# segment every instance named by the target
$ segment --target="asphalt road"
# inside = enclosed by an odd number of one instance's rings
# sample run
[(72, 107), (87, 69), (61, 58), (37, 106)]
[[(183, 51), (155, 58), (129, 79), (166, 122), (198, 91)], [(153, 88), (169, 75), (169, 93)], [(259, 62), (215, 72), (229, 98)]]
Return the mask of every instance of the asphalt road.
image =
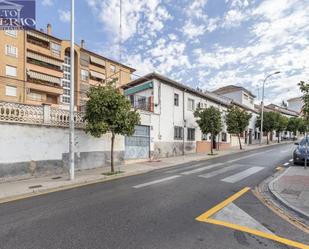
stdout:
[[(292, 157), (293, 145), (279, 145), (263, 149), (226, 156), (205, 161), (185, 164), (159, 170), (144, 174), (45, 195), (0, 205), (0, 248), (20, 249), (18, 248), (33, 249), (69, 248), (76, 249), (97, 248), (112, 249), (116, 248), (131, 249), (143, 248), (148, 249), (158, 248), (193, 249), (201, 248), (218, 249), (231, 249), (294, 248), (275, 241), (226, 227), (194, 220), (200, 215), (246, 187), (254, 187), (264, 179), (274, 173), (276, 167), (289, 161)], [(222, 213), (223, 216), (238, 224), (249, 223), (253, 219), (263, 228), (272, 233), (282, 237), (309, 245), (309, 236), (285, 221), (265, 207), (249, 190), (233, 202), (232, 213)]]

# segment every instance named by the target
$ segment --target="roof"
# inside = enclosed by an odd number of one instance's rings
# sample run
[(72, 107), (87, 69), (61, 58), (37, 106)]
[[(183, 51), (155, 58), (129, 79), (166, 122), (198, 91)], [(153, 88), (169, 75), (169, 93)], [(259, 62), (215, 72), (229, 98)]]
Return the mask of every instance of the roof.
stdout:
[(177, 88), (197, 95), (201, 97), (206, 98), (215, 102), (222, 105), (229, 106), (231, 101), (229, 99), (210, 92), (203, 92), (190, 87), (178, 82), (160, 74), (159, 74), (155, 72), (147, 74), (146, 75), (136, 79), (127, 84), (121, 87), (124, 89), (128, 89), (129, 88), (137, 85), (144, 82), (155, 79), (159, 80), (165, 83), (173, 86)]
[(160, 74), (153, 72), (134, 80), (127, 84), (121, 87), (124, 89), (127, 89), (132, 87), (150, 80), (156, 79), (184, 91), (186, 91), (199, 96), (203, 98), (205, 98), (221, 105), (228, 107), (234, 104), (243, 109), (245, 109), (249, 111), (256, 112), (256, 111), (230, 99), (230, 98), (223, 96), (221, 96), (215, 93), (206, 91), (197, 90), (186, 85), (178, 82)]
[(288, 99), (287, 102), (301, 101), (302, 101), (302, 98), (300, 97), (296, 97), (294, 98)]
[[(287, 108), (282, 107), (274, 104), (270, 104), (265, 106), (264, 107), (264, 111), (271, 111), (278, 112), (282, 114), (285, 114), (291, 116), (298, 117), (300, 114), (298, 112), (291, 110)], [(255, 107), (259, 112), (260, 110), (260, 105), (255, 105)]]
[(213, 91), (214, 93), (219, 94), (231, 93), (232, 92), (243, 91), (250, 95), (250, 96), (255, 98), (256, 97), (252, 92), (241, 86), (231, 85), (227, 85), (229, 86), (225, 86), (217, 89)]

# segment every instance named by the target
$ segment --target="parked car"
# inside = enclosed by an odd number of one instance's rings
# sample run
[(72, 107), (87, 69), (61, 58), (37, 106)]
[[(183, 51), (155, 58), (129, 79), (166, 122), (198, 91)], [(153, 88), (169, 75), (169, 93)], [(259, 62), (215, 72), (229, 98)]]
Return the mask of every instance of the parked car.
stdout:
[[(304, 164), (305, 163), (306, 153), (306, 138), (303, 138), (299, 143), (295, 143), (296, 146), (297, 144), (297, 148), (294, 150), (293, 155), (293, 159), (294, 165)], [(307, 154), (308, 166), (309, 164), (309, 138), (307, 138), (307, 142), (308, 146)]]

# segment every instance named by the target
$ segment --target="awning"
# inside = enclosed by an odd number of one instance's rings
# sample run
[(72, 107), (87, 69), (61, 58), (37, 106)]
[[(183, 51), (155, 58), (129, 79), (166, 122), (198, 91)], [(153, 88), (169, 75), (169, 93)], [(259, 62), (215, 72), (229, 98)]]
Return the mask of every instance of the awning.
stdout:
[(29, 51), (27, 53), (27, 57), (37, 60), (50, 64), (60, 67), (62, 66), (62, 62), (57, 60), (55, 60), (51, 58), (46, 57)]
[(92, 56), (90, 56), (90, 61), (94, 63), (105, 67), (105, 61), (96, 57)]
[(101, 79), (105, 79), (105, 75), (104, 74), (93, 71), (90, 71), (90, 75), (93, 77)]
[(144, 90), (151, 89), (153, 88), (153, 82), (151, 81), (149, 81), (143, 84), (132, 87), (124, 91), (124, 93), (126, 96), (131, 95)]
[(36, 72), (32, 71), (28, 71), (27, 73), (31, 78), (40, 80), (53, 83), (58, 84), (60, 85), (61, 83), (61, 79), (59, 78), (48, 75), (43, 74)]
[(46, 37), (40, 34), (36, 33), (32, 31), (27, 31), (27, 35), (28, 34), (32, 36), (45, 41), (50, 42), (50, 40)]

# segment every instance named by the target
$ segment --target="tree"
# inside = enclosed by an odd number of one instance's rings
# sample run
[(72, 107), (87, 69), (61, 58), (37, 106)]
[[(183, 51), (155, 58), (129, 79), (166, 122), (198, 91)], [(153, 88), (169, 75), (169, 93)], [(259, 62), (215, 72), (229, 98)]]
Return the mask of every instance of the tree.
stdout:
[(227, 131), (231, 134), (236, 134), (238, 137), (239, 142), (240, 150), (242, 150), (242, 146), (240, 136), (240, 134), (244, 132), (247, 127), (248, 127), (250, 119), (251, 119), (252, 115), (251, 113), (247, 113), (245, 110), (241, 110), (241, 109), (235, 106), (231, 106), (233, 107), (228, 108), (226, 117)]
[[(264, 112), (263, 117), (263, 131), (261, 132), (266, 132), (267, 134), (267, 144), (269, 144), (269, 132), (271, 132), (275, 130), (277, 125), (277, 121), (276, 116), (277, 114), (274, 112)], [(260, 127), (261, 121), (261, 119), (260, 116), (256, 123), (256, 126), (259, 127)], [(261, 136), (263, 135), (262, 133)]]
[(307, 131), (307, 123), (305, 119), (303, 118), (299, 118), (298, 131), (303, 134)]
[(280, 136), (281, 132), (285, 131), (287, 128), (288, 123), (289, 119), (285, 116), (281, 115), (280, 113), (276, 113), (276, 130), (278, 137), (278, 143), (280, 143)]
[(287, 129), (288, 131), (293, 132), (294, 136), (295, 136), (300, 127), (300, 125), (301, 119), (300, 119), (296, 117), (291, 117), (288, 122)]
[(107, 133), (111, 133), (111, 172), (114, 172), (114, 143), (116, 134), (129, 136), (134, 134), (135, 126), (140, 122), (140, 118), (139, 113), (132, 109), (130, 101), (118, 90), (116, 90), (113, 86), (111, 82), (105, 86), (94, 87), (90, 89), (87, 95), (89, 99), (86, 105), (86, 112), (85, 116), (86, 126), (85, 131), (93, 136), (98, 138)]
[[(200, 128), (203, 134), (206, 134), (210, 133), (212, 141), (215, 136), (219, 134), (222, 128), (221, 116), (221, 112), (216, 108), (212, 106), (211, 107), (203, 109), (197, 109), (194, 114), (196, 121)], [(211, 142), (211, 155), (213, 155), (213, 147)]]

